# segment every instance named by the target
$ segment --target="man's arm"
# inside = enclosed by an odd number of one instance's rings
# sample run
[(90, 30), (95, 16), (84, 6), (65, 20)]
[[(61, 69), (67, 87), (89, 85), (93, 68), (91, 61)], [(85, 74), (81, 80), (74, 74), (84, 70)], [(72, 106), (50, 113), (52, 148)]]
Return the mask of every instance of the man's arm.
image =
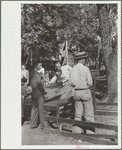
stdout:
[(87, 85), (92, 86), (93, 82), (91, 74), (89, 68), (87, 68)]
[(42, 69), (42, 73), (44, 74), (45, 73), (45, 69), (43, 67)]
[(76, 78), (75, 74), (76, 72), (74, 71), (76, 71), (73, 67), (70, 71), (69, 76), (69, 81), (71, 85), (71, 86), (75, 87), (76, 86), (74, 80)]
[(50, 84), (53, 83), (57, 80), (57, 76), (55, 74), (52, 79), (50, 81), (46, 81)]
[(26, 84), (30, 83), (29, 82), (29, 71), (27, 69), (26, 75), (27, 79), (27, 83)]
[(41, 75), (39, 73), (37, 76), (37, 80), (39, 87), (40, 91), (44, 94), (46, 94), (43, 83), (42, 83), (41, 79)]

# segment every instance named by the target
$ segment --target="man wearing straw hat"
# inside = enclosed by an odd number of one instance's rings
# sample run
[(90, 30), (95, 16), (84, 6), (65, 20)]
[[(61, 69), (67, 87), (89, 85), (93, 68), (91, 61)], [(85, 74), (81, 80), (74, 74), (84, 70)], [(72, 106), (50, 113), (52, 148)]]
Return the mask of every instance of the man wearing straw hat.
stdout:
[[(75, 120), (80, 121), (82, 120), (83, 112), (84, 112), (85, 121), (90, 122), (94, 122), (94, 111), (93, 106), (92, 97), (90, 89), (90, 85), (91, 87), (93, 82), (92, 79), (91, 74), (89, 68), (85, 66), (85, 63), (88, 56), (87, 55), (85, 52), (80, 52), (82, 53), (78, 53), (76, 57), (74, 59), (76, 62), (76, 66), (74, 66), (70, 73), (70, 80), (71, 84), (74, 88), (74, 95), (73, 97), (75, 101)], [(75, 133), (81, 133), (85, 131), (80, 127), (74, 125), (72, 128), (72, 132)], [(94, 128), (89, 128), (91, 129), (86, 129), (86, 133), (89, 134), (93, 134), (94, 132)]]

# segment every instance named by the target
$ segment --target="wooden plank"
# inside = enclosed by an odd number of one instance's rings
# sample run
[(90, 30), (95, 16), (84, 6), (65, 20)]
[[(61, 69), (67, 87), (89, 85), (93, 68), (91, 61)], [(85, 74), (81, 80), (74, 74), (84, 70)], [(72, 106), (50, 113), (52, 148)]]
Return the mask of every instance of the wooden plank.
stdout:
[(58, 82), (60, 83), (54, 83), (45, 85), (44, 87), (47, 88), (53, 88), (57, 87), (62, 86), (62, 82)]
[(116, 108), (112, 108), (111, 107), (107, 108), (98, 108), (97, 107), (96, 112), (99, 111), (114, 112), (117, 113), (117, 109)]
[(45, 97), (45, 103), (55, 100), (58, 100), (56, 99), (62, 95), (60, 93), (56, 93), (56, 94), (48, 98), (49, 97)]
[(44, 110), (51, 111), (58, 111), (58, 108), (54, 106), (52, 106), (44, 105)]
[(58, 106), (58, 107), (71, 103), (71, 99), (64, 99), (60, 100), (61, 101), (57, 104)]
[(98, 105), (102, 105), (109, 106), (107, 105), (113, 106), (117, 106), (119, 104), (115, 103), (110, 103), (106, 102), (102, 103), (102, 102), (97, 103), (99, 102), (95, 103)]
[(65, 99), (53, 101), (49, 102), (44, 104), (45, 107), (52, 107), (52, 106), (57, 108), (63, 105), (67, 104), (71, 102), (71, 99), (69, 99), (65, 98)]
[(50, 129), (44, 129), (45, 132), (48, 133), (58, 134), (66, 137), (70, 137), (71, 139), (71, 137), (79, 140), (91, 142), (95, 144), (106, 145), (117, 145), (117, 142), (115, 141), (116, 142), (112, 141), (111, 141), (107, 139), (99, 138), (87, 135), (88, 134), (81, 135), (83, 134), (78, 134), (70, 133), (62, 131)]
[(58, 100), (49, 102), (44, 104), (44, 109), (47, 110), (53, 110), (58, 111), (60, 106), (61, 106), (71, 103), (71, 101), (67, 99), (62, 99), (64, 100)]
[(91, 75), (94, 76), (96, 75), (99, 76), (99, 70), (95, 71), (97, 70), (91, 70)]
[[(88, 135), (86, 136), (91, 136), (99, 138), (111, 139), (112, 140), (117, 139), (119, 137), (116, 135), (111, 135), (103, 134), (105, 135), (101, 134), (86, 134)], [(65, 127), (63, 127), (62, 130), (66, 130), (70, 132), (72, 132), (71, 128)], [(82, 135), (86, 135), (85, 133), (82, 133)]]
[[(96, 118), (97, 117), (101, 115), (112, 116), (117, 116), (117, 112), (101, 112), (103, 111), (100, 112), (96, 111), (95, 114)], [(73, 115), (74, 115), (76, 114), (69, 111), (65, 112), (66, 111), (60, 111), (66, 114)]]
[[(97, 82), (101, 81), (105, 81), (107, 80), (103, 78), (99, 78), (99, 76), (96, 80)], [(93, 80), (95, 80), (95, 77), (92, 77)]]
[(117, 116), (118, 113), (115, 111), (102, 111), (98, 110), (100, 111), (95, 111), (95, 115), (105, 115), (108, 116), (106, 115), (111, 116)]
[(81, 126), (88, 127), (92, 127), (104, 129), (113, 130), (117, 131), (118, 129), (118, 127), (113, 125), (109, 125), (97, 123), (86, 122), (82, 121), (78, 121), (70, 119), (61, 118), (51, 117), (45, 116), (45, 118), (44, 116), (45, 120), (53, 121), (57, 121), (58, 119), (58, 122), (66, 123), (75, 124)]

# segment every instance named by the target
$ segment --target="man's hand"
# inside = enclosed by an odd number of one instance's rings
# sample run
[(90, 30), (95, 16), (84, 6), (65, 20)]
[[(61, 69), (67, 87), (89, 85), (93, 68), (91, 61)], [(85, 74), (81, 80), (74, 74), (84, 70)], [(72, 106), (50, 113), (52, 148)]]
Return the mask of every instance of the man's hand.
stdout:
[(49, 84), (51, 84), (53, 82), (46, 80), (45, 81)]

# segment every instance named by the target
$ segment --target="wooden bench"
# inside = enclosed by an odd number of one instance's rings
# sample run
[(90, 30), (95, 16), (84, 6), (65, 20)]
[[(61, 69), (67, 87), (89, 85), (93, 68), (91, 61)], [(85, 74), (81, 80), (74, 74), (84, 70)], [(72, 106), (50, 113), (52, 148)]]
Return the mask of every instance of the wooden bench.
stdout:
[(114, 116), (112, 115), (117, 116), (118, 113), (117, 108), (118, 104), (115, 102), (99, 102), (101, 101), (98, 102), (97, 100), (96, 105), (95, 115), (101, 115), (112, 116)]
[(45, 103), (47, 103), (51, 101), (53, 101), (59, 99), (59, 97), (62, 95), (59, 93), (54, 94), (56, 95), (52, 95), (48, 97), (49, 96), (45, 96)]
[(72, 98), (67, 99), (67, 98), (64, 99), (51, 101), (44, 104), (44, 110), (49, 111), (55, 111), (56, 113), (56, 117), (59, 117), (60, 107), (66, 105), (66, 104), (70, 104), (72, 102)]
[[(49, 111), (55, 111), (56, 112), (55, 116), (58, 118), (59, 118), (60, 110), (61, 112), (60, 107), (63, 106), (64, 106), (71, 103), (72, 101), (72, 97), (68, 99), (67, 98), (59, 100), (55, 100), (50, 102), (45, 103), (44, 105), (44, 109), (46, 112)], [(59, 124), (59, 128), (61, 131), (61, 124), (57, 121), (59, 120), (55, 121)], [(44, 116), (45, 120), (47, 116)], [(46, 114), (48, 114), (47, 112)]]
[(44, 105), (44, 109), (50, 111), (54, 110), (52, 111), (58, 111), (61, 105), (62, 106), (63, 106), (67, 104), (71, 103), (72, 99), (72, 98), (67, 99), (66, 97), (65, 99), (57, 100), (49, 102), (46, 102)]

